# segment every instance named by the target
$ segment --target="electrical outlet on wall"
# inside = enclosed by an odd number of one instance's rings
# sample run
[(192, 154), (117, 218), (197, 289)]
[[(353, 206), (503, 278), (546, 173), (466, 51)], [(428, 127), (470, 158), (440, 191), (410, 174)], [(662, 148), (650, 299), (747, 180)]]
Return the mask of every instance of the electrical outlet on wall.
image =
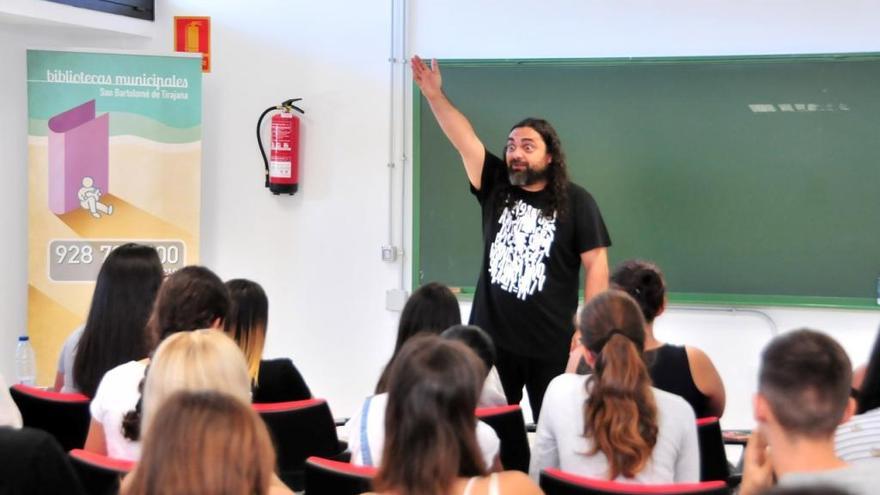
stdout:
[(388, 262), (392, 262), (396, 261), (398, 254), (398, 247), (391, 245), (382, 246), (382, 260)]

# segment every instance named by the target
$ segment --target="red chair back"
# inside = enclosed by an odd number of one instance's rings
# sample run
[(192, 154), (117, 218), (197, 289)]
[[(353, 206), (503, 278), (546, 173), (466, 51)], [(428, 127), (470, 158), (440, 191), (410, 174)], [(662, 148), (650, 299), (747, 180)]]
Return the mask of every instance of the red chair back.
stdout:
[(252, 406), (260, 414), (272, 436), (276, 451), (280, 477), (287, 485), (296, 491), (302, 491), (304, 483), (303, 479), (306, 460), (309, 456), (333, 457), (342, 453), (346, 446), (339, 442), (334, 419), (327, 403), (324, 399), (308, 399), (307, 400), (273, 403), (256, 403)]
[(717, 481), (694, 483), (651, 485), (644, 484), (624, 483), (574, 475), (557, 469), (546, 469), (541, 472), (539, 484), (546, 495), (685, 495), (729, 495), (730, 492), (725, 482)]
[(359, 466), (344, 462), (314, 456), (307, 459), (305, 467), (305, 493), (309, 495), (355, 495), (372, 491), (372, 481), (377, 471), (376, 467)]
[(86, 395), (52, 392), (25, 385), (18, 384), (10, 387), (10, 393), (22, 415), (23, 425), (46, 431), (54, 436), (65, 451), (82, 447), (87, 436), (90, 420), (89, 406), (90, 400)]
[(87, 493), (91, 495), (109, 495), (118, 493), (120, 481), (122, 476), (134, 469), (134, 462), (116, 459), (75, 448), (69, 452), (71, 462)]
[(502, 466), (508, 470), (518, 470), (528, 474), (530, 459), (530, 449), (523, 414), (519, 405), (504, 406), (487, 408), (477, 408), (476, 416), (495, 430), (500, 440), (500, 458)]

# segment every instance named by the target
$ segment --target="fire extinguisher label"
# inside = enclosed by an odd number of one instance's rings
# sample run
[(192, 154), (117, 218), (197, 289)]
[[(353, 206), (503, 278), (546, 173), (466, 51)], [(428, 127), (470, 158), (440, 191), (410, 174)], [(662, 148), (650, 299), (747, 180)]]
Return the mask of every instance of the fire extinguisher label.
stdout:
[(270, 176), (274, 177), (287, 178), (291, 177), (291, 161), (270, 161)]

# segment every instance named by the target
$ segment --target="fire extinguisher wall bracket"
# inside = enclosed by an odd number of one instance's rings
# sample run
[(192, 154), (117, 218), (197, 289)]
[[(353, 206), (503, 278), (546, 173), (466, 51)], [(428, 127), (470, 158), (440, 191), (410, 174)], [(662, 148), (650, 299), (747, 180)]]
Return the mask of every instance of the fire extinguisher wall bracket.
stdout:
[[(269, 188), (273, 194), (293, 194), (298, 191), (299, 127), (300, 121), (293, 111), (305, 114), (304, 110), (293, 104), (302, 98), (300, 98), (286, 100), (280, 104), (268, 108), (261, 113), (257, 125), (257, 139), (261, 154), (264, 161), (265, 179), (264, 186)], [(279, 112), (271, 117), (271, 130), (270, 153), (268, 158), (263, 146), (261, 129), (263, 120), (269, 113), (274, 111)]]

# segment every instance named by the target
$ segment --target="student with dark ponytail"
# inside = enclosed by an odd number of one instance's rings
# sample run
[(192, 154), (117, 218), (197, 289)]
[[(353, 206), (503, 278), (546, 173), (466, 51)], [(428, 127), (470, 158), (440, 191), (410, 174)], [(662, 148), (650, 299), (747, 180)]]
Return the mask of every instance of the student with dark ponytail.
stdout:
[(650, 262), (638, 260), (630, 260), (624, 262), (614, 269), (611, 278), (612, 286), (626, 292), (639, 304), (646, 322), (645, 352), (650, 374), (655, 387), (683, 397), (693, 408), (697, 417), (722, 416), (725, 408), (725, 388), (720, 376), (710, 358), (701, 350), (692, 346), (678, 346), (662, 342), (655, 337), (653, 329), (653, 321), (664, 312), (666, 304), (666, 286), (663, 274), (657, 266)]
[(694, 411), (681, 397), (653, 388), (643, 356), (645, 341), (645, 322), (638, 304), (623, 291), (611, 290), (598, 295), (589, 302), (578, 317), (581, 334), (581, 349), (587, 362), (594, 370), (592, 375), (563, 374), (554, 379), (548, 387), (532, 451), (530, 473), (536, 480), (542, 469), (553, 467), (581, 475), (614, 480), (648, 483), (694, 482), (699, 480), (699, 454)]

